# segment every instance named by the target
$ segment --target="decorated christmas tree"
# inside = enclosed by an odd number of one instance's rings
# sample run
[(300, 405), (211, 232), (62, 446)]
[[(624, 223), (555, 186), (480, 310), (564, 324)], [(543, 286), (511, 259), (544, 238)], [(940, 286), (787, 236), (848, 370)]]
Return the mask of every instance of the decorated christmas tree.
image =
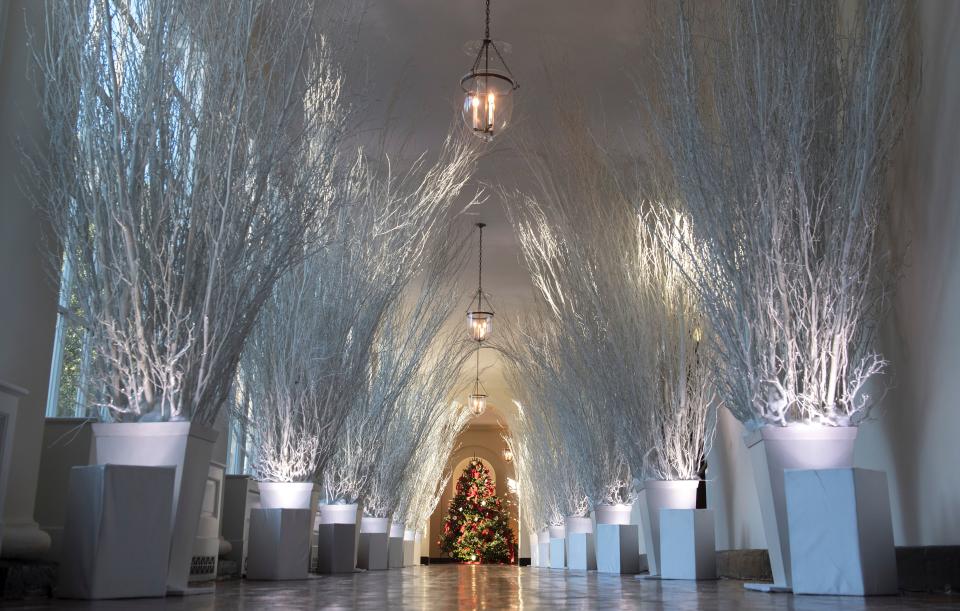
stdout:
[(448, 513), (444, 520), (443, 531), (439, 540), (440, 548), (451, 557), (464, 562), (513, 563), (515, 556), (515, 544), (514, 535), (509, 525), (509, 516), (504, 505), (495, 493), (495, 487), (487, 469), (479, 459), (474, 459), (465, 470), (456, 484), (456, 493), (450, 503)]

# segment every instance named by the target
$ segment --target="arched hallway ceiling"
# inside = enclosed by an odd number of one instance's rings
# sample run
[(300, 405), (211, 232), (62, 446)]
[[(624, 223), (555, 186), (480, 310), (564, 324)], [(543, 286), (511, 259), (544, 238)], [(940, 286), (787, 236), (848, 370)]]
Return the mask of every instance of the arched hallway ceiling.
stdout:
[[(547, 68), (554, 84), (577, 92), (589, 106), (590, 115), (618, 140), (629, 142), (634, 139), (619, 132), (636, 126), (636, 114), (630, 103), (635, 97), (635, 73), (630, 72), (639, 57), (649, 5), (631, 0), (599, 0), (591, 3), (572, 0), (492, 0), (492, 37), (509, 42), (513, 49), (506, 59), (521, 85), (517, 93), (513, 125), (507, 134), (536, 132), (533, 127), (549, 123), (551, 85), (544, 73)], [(364, 116), (372, 128), (381, 124), (389, 106), (392, 110), (391, 126), (410, 136), (411, 150), (436, 150), (460, 105), (459, 80), (473, 60), (463, 52), (464, 43), (483, 36), (483, 0), (369, 0), (358, 34), (357, 65), (351, 68), (349, 75), (369, 74)], [(499, 199), (491, 190), (488, 200), (463, 221), (468, 225), (481, 219), (488, 224), (484, 237), (484, 284), (496, 307), (498, 329), (531, 304), (533, 290), (520, 261), (520, 252)], [(509, 188), (529, 188), (529, 180), (509, 138), (497, 141), (482, 162), (477, 179), (480, 184), (501, 184)], [(481, 424), (494, 424), (515, 407), (497, 358), (488, 349), (482, 357), (483, 381), (494, 407), (476, 421)], [(464, 295), (464, 312), (470, 296)]]

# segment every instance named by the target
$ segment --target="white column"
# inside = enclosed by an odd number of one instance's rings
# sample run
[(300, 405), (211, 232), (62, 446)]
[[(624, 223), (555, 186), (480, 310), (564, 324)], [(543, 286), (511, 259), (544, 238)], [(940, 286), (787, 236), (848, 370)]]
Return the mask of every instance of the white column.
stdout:
[(4, 557), (37, 558), (51, 545), (48, 535), (40, 530), (33, 517), (50, 366), (56, 318), (57, 288), (51, 274), (45, 249), (49, 243), (42, 219), (20, 187), (33, 182), (22, 180), (24, 164), (20, 148), (45, 147), (46, 135), (37, 97), (37, 86), (27, 79), (30, 55), (27, 45), (27, 26), (40, 35), (44, 9), (43, 3), (24, 0), (11, 0), (0, 5), (0, 92), (0, 198), (0, 378), (30, 391), (19, 402), (7, 497), (3, 508), (4, 531), (1, 552)]

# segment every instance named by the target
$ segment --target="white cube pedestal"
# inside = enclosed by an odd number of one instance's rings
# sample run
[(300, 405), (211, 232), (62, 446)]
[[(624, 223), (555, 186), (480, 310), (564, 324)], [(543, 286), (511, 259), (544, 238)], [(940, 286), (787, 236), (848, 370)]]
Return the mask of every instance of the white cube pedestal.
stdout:
[(312, 515), (310, 509), (271, 508), (273, 509), (255, 508), (250, 513), (248, 556), (246, 574), (249, 580), (288, 580), (307, 579), (310, 549), (310, 525)]
[(361, 532), (358, 553), (358, 568), (369, 570), (387, 570), (389, 567), (389, 533), (365, 533)]
[(319, 573), (349, 573), (354, 572), (356, 564), (356, 556), (358, 541), (358, 525), (354, 524), (332, 523), (334, 524), (323, 523), (318, 526), (318, 550), (317, 569)]
[(880, 471), (852, 468), (814, 470), (785, 470), (785, 481), (793, 589), (796, 594), (862, 595), (891, 595), (897, 593), (896, 561), (886, 474)]
[(552, 569), (562, 569), (566, 567), (565, 548), (565, 539), (561, 538), (551, 538), (549, 545), (549, 567)]
[(404, 553), (404, 542), (402, 536), (400, 537), (390, 537), (388, 545), (388, 564), (390, 569), (403, 568), (404, 564), (403, 551)]
[(150, 467), (119, 465), (97, 465), (72, 468), (70, 477), (63, 536), (62, 559), (59, 569), (57, 596), (68, 598), (100, 599), (107, 598), (159, 597), (166, 595), (171, 533), (171, 523), (176, 472), (174, 467)]
[(639, 526), (631, 524), (598, 524), (596, 535), (596, 559), (598, 572), (621, 574), (637, 574), (639, 570)]
[(715, 542), (715, 520), (713, 511), (708, 509), (662, 509), (660, 515), (661, 571), (661, 579), (707, 580), (717, 578)]
[(538, 542), (538, 553), (540, 560), (539, 566), (543, 568), (549, 568), (550, 564), (549, 562), (550, 556), (550, 544), (548, 539), (546, 542)]
[(531, 532), (529, 535), (529, 542), (531, 566), (535, 567), (539, 566), (539, 551), (538, 536), (536, 532)]
[(403, 566), (414, 566), (415, 564), (414, 560), (415, 550), (415, 533), (410, 530), (405, 530), (403, 541)]
[(566, 538), (567, 544), (567, 568), (573, 570), (597, 570), (594, 535), (591, 533), (580, 533), (568, 533)]

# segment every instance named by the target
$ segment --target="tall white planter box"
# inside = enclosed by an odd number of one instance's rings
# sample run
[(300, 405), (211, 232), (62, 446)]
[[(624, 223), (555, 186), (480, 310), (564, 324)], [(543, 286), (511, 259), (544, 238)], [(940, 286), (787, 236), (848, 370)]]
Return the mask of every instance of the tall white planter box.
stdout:
[(360, 504), (321, 504), (319, 508), (320, 514), (320, 522), (318, 530), (318, 556), (317, 567), (319, 573), (347, 573), (356, 570), (362, 512)]
[(640, 496), (641, 512), (649, 571), (651, 576), (660, 575), (661, 546), (660, 513), (662, 509), (695, 509), (697, 488), (699, 484), (699, 480), (679, 480), (675, 481), (647, 480), (644, 484), (644, 493)]
[(247, 578), (253, 580), (294, 580), (307, 579), (310, 553), (310, 530), (312, 514), (308, 508), (258, 508), (251, 511), (249, 553), (247, 568)]
[(211, 462), (209, 468), (201, 509), (201, 513), (194, 545), (189, 582), (202, 582), (215, 580), (217, 576), (220, 551), (220, 522), (222, 513), (223, 497), (223, 485), (225, 473), (225, 465), (221, 463)]
[(531, 566), (535, 567), (539, 566), (539, 555), (538, 532), (532, 531), (528, 534), (531, 560)]
[(897, 595), (897, 569), (886, 474), (880, 471), (848, 468), (817, 470), (786, 470), (785, 483), (791, 559), (793, 591), (799, 594), (856, 595)]
[(148, 466), (174, 466), (176, 470), (173, 500), (172, 529), (167, 582), (169, 593), (183, 593), (187, 590), (195, 539), (199, 523), (203, 499), (209, 474), (212, 450), (218, 434), (215, 430), (197, 423), (180, 421), (174, 422), (130, 423), (94, 423), (90, 464), (110, 464)]
[(366, 570), (387, 570), (389, 566), (389, 546), (390, 518), (378, 518), (363, 516), (361, 522), (357, 567)]
[(403, 539), (403, 563), (404, 567), (413, 566), (416, 564), (414, 560), (415, 552), (415, 531), (411, 529), (405, 529)]
[(174, 467), (147, 467), (108, 464), (73, 468), (70, 477), (62, 545), (63, 561), (59, 566), (57, 595), (61, 597), (90, 599), (148, 597), (160, 597), (166, 595), (171, 537), (171, 519), (176, 476)]
[(540, 560), (540, 566), (544, 568), (549, 568), (550, 564), (550, 533), (548, 528), (543, 528), (538, 535), (538, 552)]
[(239, 575), (245, 574), (249, 539), (249, 525), (251, 510), (261, 506), (258, 482), (248, 475), (226, 475), (224, 485), (224, 498), (221, 523), (221, 534), (230, 545), (232, 550), (224, 557), (235, 563)]
[(390, 527), (388, 549), (388, 564), (390, 569), (399, 568), (403, 568), (404, 534), (405, 529), (403, 524), (394, 522)]
[(661, 544), (660, 565), (660, 574), (663, 579), (700, 580), (716, 579), (716, 541), (714, 511), (707, 509), (662, 509), (660, 515), (660, 540)]
[(590, 517), (568, 516), (565, 519), (566, 549), (566, 565), (568, 569), (577, 570), (596, 570), (596, 563), (595, 546), (592, 521)]
[(598, 505), (594, 511), (597, 523), (595, 532), (596, 562), (598, 572), (621, 574), (638, 574), (640, 569), (639, 538), (639, 526), (630, 523), (631, 505)]
[(759, 583), (746, 583), (745, 588), (762, 591), (788, 591), (792, 588), (788, 525), (786, 507), (784, 469), (819, 469), (852, 468), (854, 446), (857, 433), (857, 427), (831, 427), (816, 425), (792, 425), (787, 427), (765, 426), (745, 436), (745, 442), (749, 450), (756, 483), (766, 541), (774, 580), (773, 584)]
[(415, 534), (414, 553), (414, 565), (418, 566), (422, 564), (423, 552), (423, 533), (417, 530)]
[(566, 561), (565, 548), (566, 544), (565, 537), (565, 527), (561, 525), (557, 526), (551, 525), (549, 528), (550, 541), (549, 539), (549, 567), (552, 569), (562, 569), (566, 567)]

